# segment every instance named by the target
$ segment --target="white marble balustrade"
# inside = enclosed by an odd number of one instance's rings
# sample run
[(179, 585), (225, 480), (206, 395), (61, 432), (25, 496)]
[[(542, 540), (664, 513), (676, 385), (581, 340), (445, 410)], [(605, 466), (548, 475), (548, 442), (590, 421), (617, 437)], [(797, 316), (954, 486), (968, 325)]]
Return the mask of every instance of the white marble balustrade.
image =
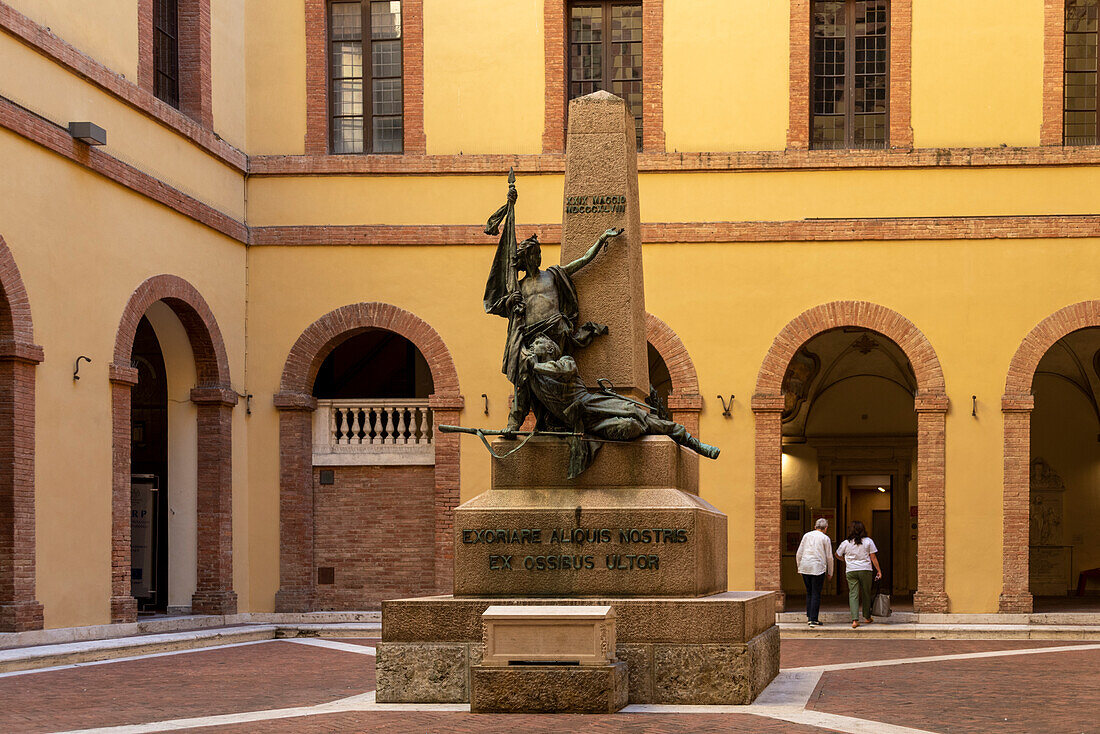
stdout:
[(334, 465), (417, 464), (433, 464), (435, 456), (432, 413), (426, 399), (406, 399), (396, 400), (360, 399), (356, 400), (319, 400), (313, 423), (313, 465), (318, 466)]

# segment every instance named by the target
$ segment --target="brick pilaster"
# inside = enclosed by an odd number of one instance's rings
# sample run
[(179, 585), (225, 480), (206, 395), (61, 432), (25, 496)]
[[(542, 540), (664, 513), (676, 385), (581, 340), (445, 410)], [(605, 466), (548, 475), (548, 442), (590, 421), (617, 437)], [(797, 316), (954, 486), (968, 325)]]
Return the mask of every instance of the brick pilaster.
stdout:
[(35, 367), (42, 359), (42, 348), (31, 344), (10, 342), (0, 345), (0, 570), (0, 632), (18, 632), (43, 628), (43, 606), (35, 599), (35, 520), (34, 473)]
[[(460, 485), (460, 434), (446, 434), (434, 431), (435, 451), (435, 531), (434, 546), (435, 568), (435, 587), (438, 594), (450, 594), (453, 588), (454, 556), (454, 509), (459, 505)], [(433, 425), (459, 424), (463, 402), (462, 398), (449, 398), (433, 395), (429, 403), (433, 412)]]
[(131, 542), (131, 450), (132, 446), (131, 407), (132, 387), (138, 383), (138, 370), (127, 364), (112, 363), (108, 368), (111, 387), (112, 413), (112, 525), (110, 618), (112, 623), (136, 622), (137, 616), (137, 601), (132, 595), (131, 580), (132, 553)]
[(315, 601), (315, 581), (313, 570), (314, 543), (312, 457), (312, 415), (317, 405), (316, 399), (307, 394), (282, 392), (275, 396), (274, 403), (279, 412), (280, 510), (280, 586), (275, 598), (275, 612), (312, 612)]
[(1045, 0), (1043, 28), (1044, 37), (1043, 54), (1043, 89), (1042, 104), (1043, 110), (1040, 133), (1040, 145), (1047, 146), (1063, 145), (1064, 136), (1064, 71), (1065, 67), (1064, 54), (1065, 32), (1065, 0)]
[(782, 611), (786, 599), (781, 586), (780, 545), (780, 512), (782, 485), (781, 436), (781, 415), (784, 403), (782, 395), (756, 394), (752, 399), (755, 427), (754, 553), (755, 587), (757, 591), (774, 591), (778, 594), (776, 611)]
[(198, 446), (197, 469), (197, 587), (192, 599), (192, 612), (196, 614), (235, 614), (237, 610), (237, 596), (233, 589), (232, 546), (232, 411), (238, 400), (236, 392), (225, 388), (205, 387), (191, 390), (191, 399), (197, 406)]
[(206, 127), (213, 128), (212, 101), (211, 37), (210, 0), (179, 0), (178, 7), (179, 23), (179, 90), (180, 110)]
[(1003, 544), (1002, 549), (1003, 585), (998, 607), (1002, 613), (1032, 613), (1033, 600), (1030, 590), (1029, 559), (1030, 485), (1030, 419), (1034, 404), (1034, 396), (1022, 393), (1002, 396), (1004, 447), (1003, 519)]
[(918, 528), (917, 588), (914, 594), (914, 610), (919, 613), (948, 613), (948, 599), (945, 590), (945, 421), (948, 404), (946, 394), (917, 394), (915, 405), (918, 420), (917, 469)]

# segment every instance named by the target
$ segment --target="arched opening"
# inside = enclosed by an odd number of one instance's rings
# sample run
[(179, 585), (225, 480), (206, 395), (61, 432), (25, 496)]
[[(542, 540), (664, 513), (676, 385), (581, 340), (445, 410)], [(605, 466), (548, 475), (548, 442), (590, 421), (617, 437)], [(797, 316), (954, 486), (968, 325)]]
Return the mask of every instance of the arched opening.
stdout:
[(110, 366), (113, 424), (112, 579), (111, 617), (114, 622), (133, 622), (139, 613), (231, 614), (236, 612), (236, 596), (232, 584), (232, 408), (238, 400), (230, 381), (227, 355), (217, 323), (204, 299), (190, 284), (175, 276), (163, 275), (146, 280), (132, 295), (123, 313), (116, 339), (114, 361)]
[[(844, 327), (820, 333), (801, 346), (787, 368), (782, 384), (784, 407), (781, 417), (782, 433), (781, 583), (788, 611), (803, 610), (805, 590), (794, 559), (801, 538), (822, 516), (829, 521), (829, 533), (835, 547), (852, 521), (861, 521), (876, 544), (883, 577), (878, 588), (893, 596), (894, 609), (910, 609), (917, 576), (916, 527), (918, 511), (916, 472), (917, 416), (913, 406), (917, 380), (907, 357), (897, 344), (877, 332), (857, 327)], [(847, 584), (839, 565), (835, 577), (824, 586), (823, 609), (838, 611), (846, 606)]]
[(1031, 416), (1029, 476), (1028, 581), (1036, 612), (1100, 609), (1100, 434), (1100, 326), (1075, 331), (1057, 340), (1040, 359), (1033, 381), (1034, 409)]
[[(782, 567), (789, 532), (794, 533), (800, 517), (792, 508), (788, 517), (793, 529), (785, 532), (784, 457), (804, 452), (784, 453), (784, 433), (798, 433), (792, 426), (784, 428), (784, 416), (803, 414), (807, 429), (838, 431), (866, 444), (862, 458), (848, 439), (839, 452), (825, 440), (817, 441), (815, 467), (825, 457), (829, 476), (817, 480), (822, 489), (821, 504), (834, 497), (832, 509), (843, 513), (830, 524), (838, 530), (844, 513), (852, 513), (850, 488), (871, 487), (875, 493), (881, 485), (891, 497), (891, 528), (897, 538), (906, 531), (912, 545), (912, 521), (903, 524), (899, 518), (911, 512), (911, 484), (916, 484), (917, 528), (916, 586), (912, 598), (915, 612), (945, 613), (949, 604), (944, 588), (944, 472), (945, 416), (948, 406), (942, 369), (935, 351), (923, 333), (901, 315), (882, 306), (860, 301), (836, 301), (811, 308), (789, 322), (778, 334), (761, 365), (752, 402), (755, 422), (755, 573), (757, 590), (774, 590), (784, 600)], [(825, 338), (813, 346), (832, 343), (829, 354), (876, 352), (869, 374), (849, 373), (861, 360), (845, 357), (823, 378), (822, 368), (830, 365), (819, 355), (809, 354), (802, 348), (821, 334)], [(859, 394), (889, 396), (895, 405), (876, 426), (869, 411), (845, 405), (837, 397), (858, 387)], [(905, 459), (905, 441), (913, 441), (902, 404), (911, 405), (916, 414), (915, 459)], [(807, 500), (813, 497), (813, 470), (799, 472)], [(876, 435), (854, 432), (865, 425), (884, 435), (902, 429), (902, 435), (869, 440)], [(893, 561), (894, 584), (900, 584), (904, 561)], [(922, 471), (905, 479), (905, 468), (915, 462)], [(915, 384), (911, 403), (901, 395)], [(904, 583), (913, 590), (911, 566)], [(819, 384), (830, 389), (814, 393), (813, 386)], [(878, 481), (889, 473), (891, 486)], [(805, 404), (812, 394), (818, 407)], [(800, 445), (795, 435), (787, 447)], [(828, 336), (834, 330), (847, 337)], [(895, 558), (908, 559), (909, 550)], [(847, 512), (843, 505), (846, 495), (849, 503)]]
[(383, 599), (431, 594), (435, 587), (434, 575), (422, 571), (434, 565), (435, 456), (429, 397), (434, 390), (428, 362), (413, 343), (398, 333), (382, 329), (367, 329), (339, 343), (320, 365), (311, 395), (318, 400), (314, 420), (314, 566), (317, 574), (316, 609), (324, 611), (378, 609)]
[(362, 303), (341, 307), (321, 317), (305, 330), (290, 350), (274, 402), (280, 413), (280, 587), (275, 600), (276, 612), (301, 612), (322, 609), (376, 609), (384, 598), (450, 591), (453, 575), (453, 512), (459, 497), (459, 444), (455, 434), (435, 434), (436, 423), (458, 423), (463, 404), (451, 355), (437, 332), (415, 315), (388, 304)]
[(652, 343), (647, 343), (649, 376), (651, 392), (651, 398), (655, 397), (661, 406), (667, 409), (669, 396), (673, 391), (672, 379), (668, 368), (664, 360)]

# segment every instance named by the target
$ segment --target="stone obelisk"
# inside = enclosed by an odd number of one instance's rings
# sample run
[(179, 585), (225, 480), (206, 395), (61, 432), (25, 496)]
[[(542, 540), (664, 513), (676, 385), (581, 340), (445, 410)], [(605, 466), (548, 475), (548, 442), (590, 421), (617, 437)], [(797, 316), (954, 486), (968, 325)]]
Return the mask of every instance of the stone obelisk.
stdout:
[(610, 379), (617, 391), (639, 399), (649, 395), (649, 385), (635, 127), (634, 119), (624, 101), (604, 90), (570, 101), (564, 197), (561, 262), (566, 263), (582, 256), (602, 232), (612, 227), (624, 229), (623, 234), (611, 240), (603, 253), (574, 277), (581, 297), (579, 322), (592, 321), (608, 325), (610, 332), (576, 355), (581, 378), (589, 387), (595, 387), (597, 378)]

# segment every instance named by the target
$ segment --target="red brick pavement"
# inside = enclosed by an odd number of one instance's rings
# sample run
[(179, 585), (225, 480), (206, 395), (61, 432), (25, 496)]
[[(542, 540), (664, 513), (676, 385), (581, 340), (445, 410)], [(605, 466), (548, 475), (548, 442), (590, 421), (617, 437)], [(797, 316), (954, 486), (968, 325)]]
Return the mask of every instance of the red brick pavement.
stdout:
[(0, 678), (0, 732), (32, 733), (125, 724), (318, 704), (374, 690), (374, 657), (281, 641), (272, 642)]
[(832, 730), (789, 723), (745, 714), (623, 714), (603, 716), (569, 715), (505, 715), (409, 712), (356, 712), (232, 725), (188, 730), (195, 734), (322, 734), (350, 732), (369, 732), (373, 734), (422, 734), (440, 732), (451, 734), (531, 734), (554, 733), (599, 734), (679, 734), (713, 732), (728, 734), (826, 734)]
[(1091, 642), (1043, 641), (1035, 640), (923, 640), (871, 639), (857, 640), (849, 639), (784, 639), (781, 645), (781, 669), (855, 662), (934, 656), (1003, 650), (1025, 649), (1068, 645), (1095, 644)]
[(1100, 731), (1095, 709), (1100, 702), (1097, 669), (1100, 664), (1100, 652), (1096, 650), (902, 665), (825, 673), (806, 708), (950, 734), (1016, 734), (1088, 732)]

